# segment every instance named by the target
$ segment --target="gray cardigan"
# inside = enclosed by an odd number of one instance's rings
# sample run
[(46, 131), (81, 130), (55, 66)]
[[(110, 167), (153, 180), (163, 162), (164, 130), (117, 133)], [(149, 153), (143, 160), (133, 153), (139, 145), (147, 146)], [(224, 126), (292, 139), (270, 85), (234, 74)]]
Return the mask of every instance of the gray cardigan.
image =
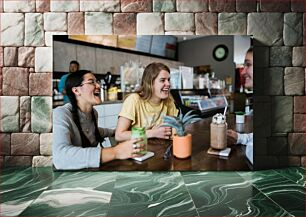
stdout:
[[(53, 154), (53, 163), (56, 169), (70, 169), (93, 168), (99, 167), (100, 163), (100, 156), (101, 148), (95, 138), (94, 124), (92, 120), (92, 117), (87, 115), (79, 110), (80, 123), (84, 133), (87, 137), (93, 147), (83, 148), (81, 142), (81, 137), (78, 129), (72, 117), (72, 105), (69, 103), (58, 107), (53, 110), (53, 142), (52, 146)], [(114, 129), (99, 128), (100, 135), (104, 138), (114, 135)], [(97, 118), (97, 112), (98, 111), (94, 110), (95, 115)]]

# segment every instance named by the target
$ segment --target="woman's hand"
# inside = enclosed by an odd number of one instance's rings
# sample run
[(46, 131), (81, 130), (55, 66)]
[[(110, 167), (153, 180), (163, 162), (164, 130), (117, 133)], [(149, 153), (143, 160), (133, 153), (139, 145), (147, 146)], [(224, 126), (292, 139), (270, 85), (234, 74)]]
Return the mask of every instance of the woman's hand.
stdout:
[(227, 139), (228, 145), (236, 144), (237, 142), (238, 136), (237, 132), (236, 132), (233, 130), (229, 129), (228, 131), (227, 129)]
[(141, 144), (141, 141), (143, 141), (143, 139), (137, 138), (138, 139), (133, 139), (120, 143), (116, 146), (114, 147), (115, 151), (115, 159), (126, 159), (136, 157), (141, 155), (138, 153), (144, 150), (144, 144)]
[(172, 128), (167, 126), (159, 126), (161, 125), (157, 126), (150, 130), (147, 130), (147, 134), (148, 138), (155, 138), (170, 139), (172, 135)]

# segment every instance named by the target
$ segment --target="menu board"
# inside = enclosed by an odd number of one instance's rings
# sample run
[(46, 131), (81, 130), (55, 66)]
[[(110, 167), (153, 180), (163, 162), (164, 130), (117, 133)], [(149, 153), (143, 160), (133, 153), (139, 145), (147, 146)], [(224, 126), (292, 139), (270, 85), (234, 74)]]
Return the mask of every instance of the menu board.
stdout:
[(82, 41), (97, 44), (106, 46), (117, 47), (117, 42), (118, 38), (117, 35), (69, 35), (69, 38), (72, 39), (80, 41)]
[(132, 35), (118, 35), (118, 40), (117, 47), (125, 49), (134, 50), (136, 50), (136, 36)]
[(154, 35), (152, 39), (151, 48), (150, 53), (156, 55), (166, 57), (175, 58), (176, 52), (177, 37), (173, 36)]
[(177, 42), (177, 36), (157, 35), (141, 35), (137, 36), (133, 35), (68, 35), (69, 39), (87, 42), (100, 45), (114, 47), (146, 53), (151, 54), (158, 56), (172, 58), (173, 60), (176, 56)]

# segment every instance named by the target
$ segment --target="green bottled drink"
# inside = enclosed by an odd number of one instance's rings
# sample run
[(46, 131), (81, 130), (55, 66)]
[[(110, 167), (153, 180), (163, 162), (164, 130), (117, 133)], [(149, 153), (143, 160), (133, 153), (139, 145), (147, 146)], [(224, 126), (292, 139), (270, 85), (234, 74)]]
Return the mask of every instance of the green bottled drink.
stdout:
[(132, 133), (131, 138), (142, 138), (143, 140), (143, 141), (137, 143), (140, 144), (144, 144), (143, 151), (139, 152), (139, 154), (143, 155), (147, 153), (147, 142), (146, 131), (144, 127), (132, 127)]

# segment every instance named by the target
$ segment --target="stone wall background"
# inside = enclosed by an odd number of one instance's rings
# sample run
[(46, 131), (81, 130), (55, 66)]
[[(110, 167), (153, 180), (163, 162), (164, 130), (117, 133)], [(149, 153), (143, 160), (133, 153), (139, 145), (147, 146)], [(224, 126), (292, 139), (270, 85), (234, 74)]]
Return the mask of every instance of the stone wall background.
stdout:
[(255, 40), (254, 46), (255, 52), (255, 114), (254, 118), (255, 148), (254, 153), (255, 157), (256, 169), (286, 166), (296, 166), (305, 165), (305, 135), (306, 131), (305, 112), (305, 80), (306, 76), (305, 63), (305, 23), (306, 19), (303, 0), (64, 0), (0, 0), (1, 23), (0, 48), (0, 162), (1, 166), (34, 166), (51, 165), (52, 118), (52, 50), (51, 35), (56, 34), (188, 34), (211, 35), (253, 35)]

